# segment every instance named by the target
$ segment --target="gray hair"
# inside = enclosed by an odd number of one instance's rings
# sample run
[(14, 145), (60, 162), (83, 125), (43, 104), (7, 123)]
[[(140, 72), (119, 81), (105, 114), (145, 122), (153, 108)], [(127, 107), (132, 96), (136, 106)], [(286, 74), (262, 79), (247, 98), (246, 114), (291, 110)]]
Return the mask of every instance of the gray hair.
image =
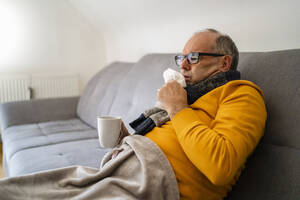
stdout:
[[(202, 31), (199, 32), (206, 32), (204, 31), (215, 33), (219, 35), (216, 40), (216, 43), (213, 50), (217, 53), (225, 54), (227, 55), (231, 55), (232, 57), (232, 61), (230, 69), (232, 70), (236, 70), (238, 65), (239, 57), (239, 52), (234, 42), (231, 38), (231, 37), (218, 31), (214, 29), (208, 28), (210, 29), (205, 29)], [(196, 34), (199, 33), (198, 31)]]

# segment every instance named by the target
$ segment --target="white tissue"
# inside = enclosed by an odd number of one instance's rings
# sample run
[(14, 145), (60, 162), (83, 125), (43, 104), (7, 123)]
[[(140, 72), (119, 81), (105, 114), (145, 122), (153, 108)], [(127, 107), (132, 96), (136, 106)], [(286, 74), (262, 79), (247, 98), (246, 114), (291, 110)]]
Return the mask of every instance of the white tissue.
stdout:
[[(163, 77), (166, 84), (169, 81), (174, 80), (178, 82), (182, 87), (186, 87), (186, 84), (184, 76), (180, 73), (170, 68), (166, 69), (163, 73)], [(157, 101), (155, 105), (155, 107), (158, 107), (163, 109), (159, 101)]]
[(178, 82), (182, 87), (186, 87), (186, 84), (184, 76), (180, 73), (170, 68), (166, 69), (163, 73), (163, 76), (165, 83), (171, 80), (174, 80)]

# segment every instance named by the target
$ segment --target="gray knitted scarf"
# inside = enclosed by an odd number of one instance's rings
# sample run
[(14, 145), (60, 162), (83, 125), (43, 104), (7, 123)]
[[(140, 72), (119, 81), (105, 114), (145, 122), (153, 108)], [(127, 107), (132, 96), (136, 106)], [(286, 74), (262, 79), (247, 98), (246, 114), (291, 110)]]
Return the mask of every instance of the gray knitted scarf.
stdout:
[[(194, 85), (188, 85), (185, 89), (187, 92), (187, 100), (189, 105), (193, 104), (199, 98), (212, 90), (225, 84), (230, 81), (235, 80), (240, 80), (240, 73), (241, 72), (237, 71), (230, 70), (226, 72), (220, 72), (215, 75), (204, 80)], [(156, 126), (158, 127), (162, 125), (166, 122), (170, 120), (170, 118), (165, 110), (157, 107), (153, 107), (153, 108), (146, 110), (135, 120), (128, 124), (136, 131), (135, 134), (144, 135), (152, 130)]]

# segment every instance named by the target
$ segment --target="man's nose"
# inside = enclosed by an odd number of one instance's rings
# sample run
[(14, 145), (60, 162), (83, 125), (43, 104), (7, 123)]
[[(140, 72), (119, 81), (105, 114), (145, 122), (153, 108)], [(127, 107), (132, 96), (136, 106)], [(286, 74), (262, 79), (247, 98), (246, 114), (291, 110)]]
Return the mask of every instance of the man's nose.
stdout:
[(191, 69), (191, 66), (188, 62), (186, 58), (182, 61), (180, 68), (185, 70), (188, 71)]

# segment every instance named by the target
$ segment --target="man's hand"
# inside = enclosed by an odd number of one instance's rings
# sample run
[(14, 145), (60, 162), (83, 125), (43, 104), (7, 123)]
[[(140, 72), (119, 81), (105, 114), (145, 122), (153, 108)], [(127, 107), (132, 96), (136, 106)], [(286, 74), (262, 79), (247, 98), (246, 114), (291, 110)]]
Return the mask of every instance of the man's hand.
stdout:
[(188, 107), (186, 91), (184, 89), (180, 84), (175, 81), (168, 81), (158, 92), (158, 100), (161, 104), (163, 108), (167, 111), (171, 119), (172, 119), (175, 114), (183, 109)]
[(124, 137), (129, 136), (130, 136), (130, 134), (127, 129), (123, 122), (122, 120), (120, 134), (117, 142), (117, 146), (120, 145)]

